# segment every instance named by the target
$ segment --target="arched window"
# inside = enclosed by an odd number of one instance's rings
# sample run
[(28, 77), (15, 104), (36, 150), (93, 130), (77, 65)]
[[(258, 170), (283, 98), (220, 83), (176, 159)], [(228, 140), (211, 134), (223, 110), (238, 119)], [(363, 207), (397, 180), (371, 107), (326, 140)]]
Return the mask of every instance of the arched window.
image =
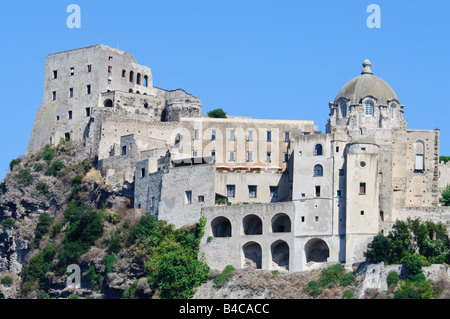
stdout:
[(423, 171), (424, 169), (424, 157), (425, 143), (421, 140), (416, 140), (414, 144), (415, 156), (416, 160), (415, 165), (415, 170), (418, 171)]
[(219, 216), (221, 217), (217, 217), (211, 222), (211, 226), (213, 237), (231, 237), (231, 224), (229, 220), (225, 217)]
[(395, 119), (396, 109), (397, 104), (395, 103), (391, 103), (390, 107), (390, 111), (391, 119)]
[(320, 164), (314, 166), (314, 176), (323, 176), (323, 169), (322, 165), (318, 165)]
[(306, 243), (305, 248), (306, 261), (309, 262), (311, 261), (316, 262), (326, 262), (329, 256), (329, 250), (328, 246), (325, 241), (321, 239), (315, 238), (310, 240)]
[(369, 116), (373, 116), (374, 114), (374, 102), (370, 100), (367, 100), (365, 103), (365, 115)]
[(284, 268), (285, 270), (289, 270), (289, 248), (288, 244), (284, 241), (282, 240), (278, 240), (271, 245), (272, 262), (272, 266), (275, 268)]
[(124, 69), (122, 69), (122, 77), (125, 78), (126, 78), (126, 70)]
[(249, 215), (248, 215), (243, 218), (243, 227), (244, 235), (261, 235), (262, 233), (262, 220), (257, 216), (253, 214)]
[(113, 105), (113, 103), (111, 99), (108, 99), (104, 101), (104, 107), (112, 107)]
[(148, 77), (146, 74), (144, 77), (144, 86), (147, 87), (148, 87)]
[(130, 71), (129, 78), (129, 82), (133, 82), (134, 80), (134, 72), (132, 71)]
[(273, 217), (271, 222), (272, 226), (272, 231), (273, 233), (286, 232), (291, 232), (291, 221), (288, 215), (287, 215), (283, 213), (279, 213)]
[(322, 154), (322, 146), (321, 144), (317, 144), (315, 145), (314, 154), (316, 156), (321, 156)]
[(249, 242), (242, 246), (244, 259), (243, 262), (243, 268), (252, 268), (261, 269), (262, 259), (262, 251), (261, 247), (258, 243), (254, 242)]
[(340, 103), (340, 107), (341, 117), (345, 118), (346, 116), (347, 118), (347, 102), (345, 100), (341, 100)]
[(138, 73), (137, 74), (136, 84), (140, 85), (141, 83), (141, 75), (142, 74)]

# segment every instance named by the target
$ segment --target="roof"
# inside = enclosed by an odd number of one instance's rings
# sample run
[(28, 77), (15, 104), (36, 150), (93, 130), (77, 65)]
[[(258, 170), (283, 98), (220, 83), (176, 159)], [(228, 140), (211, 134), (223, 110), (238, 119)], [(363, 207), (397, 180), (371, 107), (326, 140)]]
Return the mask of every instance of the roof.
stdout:
[(370, 68), (371, 64), (370, 60), (365, 60), (363, 63), (364, 68), (360, 76), (355, 77), (346, 83), (339, 92), (335, 99), (335, 103), (342, 97), (346, 98), (349, 102), (350, 105), (360, 104), (364, 98), (369, 96), (375, 98), (378, 104), (386, 105), (393, 100), (399, 102), (396, 94), (390, 86), (382, 79), (374, 75)]

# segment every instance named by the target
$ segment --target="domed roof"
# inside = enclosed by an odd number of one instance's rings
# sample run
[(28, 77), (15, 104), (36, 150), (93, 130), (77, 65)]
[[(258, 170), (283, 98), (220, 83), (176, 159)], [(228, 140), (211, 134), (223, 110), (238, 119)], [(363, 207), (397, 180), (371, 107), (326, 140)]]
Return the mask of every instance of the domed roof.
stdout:
[(368, 96), (372, 96), (376, 99), (378, 104), (387, 105), (387, 101), (396, 100), (398, 103), (398, 98), (393, 90), (385, 81), (378, 77), (373, 75), (373, 73), (370, 68), (371, 64), (370, 60), (365, 60), (363, 63), (364, 68), (360, 76), (355, 77), (346, 83), (335, 98), (335, 104), (340, 98), (344, 97), (350, 100), (350, 104), (352, 105), (361, 103), (362, 99)]

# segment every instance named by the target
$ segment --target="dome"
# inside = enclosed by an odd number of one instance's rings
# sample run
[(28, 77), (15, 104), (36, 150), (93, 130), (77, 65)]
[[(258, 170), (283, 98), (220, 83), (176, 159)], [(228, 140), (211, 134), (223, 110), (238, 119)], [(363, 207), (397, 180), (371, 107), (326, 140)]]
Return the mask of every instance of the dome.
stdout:
[(371, 64), (370, 60), (365, 60), (363, 63), (364, 68), (360, 76), (355, 77), (346, 83), (335, 98), (335, 103), (337, 103), (339, 99), (343, 97), (349, 100), (350, 105), (360, 104), (365, 97), (370, 96), (376, 99), (378, 104), (387, 105), (388, 101), (395, 100), (398, 102), (398, 98), (393, 90), (385, 81), (378, 77), (373, 75), (373, 73), (370, 68)]

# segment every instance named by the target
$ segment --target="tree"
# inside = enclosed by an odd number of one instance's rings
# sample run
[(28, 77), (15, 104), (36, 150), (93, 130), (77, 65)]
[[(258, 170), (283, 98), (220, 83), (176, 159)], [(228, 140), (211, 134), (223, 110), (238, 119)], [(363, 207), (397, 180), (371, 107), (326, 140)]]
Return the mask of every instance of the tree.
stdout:
[(227, 116), (225, 112), (220, 108), (216, 109), (215, 109), (207, 113), (208, 117), (213, 118), (227, 118)]
[(443, 188), (443, 190), (441, 192), (441, 198), (439, 199), (440, 203), (441, 203), (445, 206), (450, 206), (450, 184)]
[(374, 238), (372, 242), (368, 246), (368, 250), (364, 254), (368, 261), (375, 263), (383, 262), (388, 263), (390, 262), (390, 252), (392, 247), (392, 243), (389, 238), (385, 237), (382, 233), (378, 233)]

